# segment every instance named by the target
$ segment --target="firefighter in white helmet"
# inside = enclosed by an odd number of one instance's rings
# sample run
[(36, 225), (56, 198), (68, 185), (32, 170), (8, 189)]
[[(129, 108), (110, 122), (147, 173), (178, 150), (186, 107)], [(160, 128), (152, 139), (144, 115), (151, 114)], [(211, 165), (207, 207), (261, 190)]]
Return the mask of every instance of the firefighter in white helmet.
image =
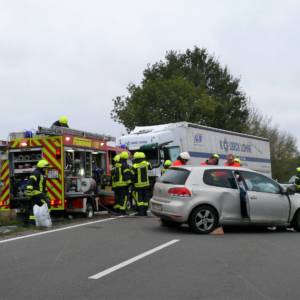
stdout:
[(187, 164), (187, 163), (190, 159), (190, 156), (188, 152), (181, 152), (177, 158), (177, 160), (173, 162), (172, 166), (179, 166)]

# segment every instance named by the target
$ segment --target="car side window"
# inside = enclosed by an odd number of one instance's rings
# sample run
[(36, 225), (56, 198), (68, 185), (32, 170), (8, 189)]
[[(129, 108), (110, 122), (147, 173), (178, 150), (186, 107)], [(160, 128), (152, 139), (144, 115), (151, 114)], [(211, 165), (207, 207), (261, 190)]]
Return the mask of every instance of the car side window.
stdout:
[(211, 170), (207, 170), (205, 171), (203, 176), (203, 180), (205, 184), (213, 186), (226, 188), (237, 189), (237, 187), (235, 179), (233, 176), (232, 172), (228, 170), (218, 169), (213, 169)]
[(247, 186), (247, 190), (250, 191), (260, 192), (267, 193), (277, 194), (281, 193), (281, 191), (280, 187), (276, 182), (269, 178), (263, 175), (255, 173), (244, 171), (240, 171), (241, 174), (245, 181)]

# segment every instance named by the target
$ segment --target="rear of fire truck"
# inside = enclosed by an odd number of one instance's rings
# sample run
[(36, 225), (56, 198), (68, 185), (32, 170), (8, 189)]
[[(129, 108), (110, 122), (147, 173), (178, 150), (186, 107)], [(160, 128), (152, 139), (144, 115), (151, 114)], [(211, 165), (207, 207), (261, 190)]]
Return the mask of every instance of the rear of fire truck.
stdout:
[(46, 159), (49, 163), (50, 167), (47, 171), (47, 179), (46, 183), (47, 189), (47, 194), (51, 210), (56, 211), (64, 211), (64, 192), (63, 188), (64, 184), (63, 167), (63, 161), (61, 153), (62, 147), (61, 137), (57, 136), (52, 137), (48, 136), (42, 136), (28, 137), (24, 136), (20, 133), (19, 135), (15, 134), (12, 134), (10, 144), (8, 150), (9, 194), (8, 204), (11, 209), (15, 209), (21, 214), (29, 209), (30, 205), (31, 205), (29, 200), (25, 195), (25, 190), (30, 176), (36, 167), (38, 161), (42, 158)]
[(38, 161), (42, 158), (46, 159), (50, 166), (47, 170), (47, 195), (52, 213), (56, 212), (71, 213), (82, 213), (91, 218), (95, 212), (114, 204), (114, 194), (111, 190), (110, 169), (113, 156), (121, 150), (108, 145), (108, 137), (70, 129), (50, 129), (40, 128), (36, 135), (21, 133), (14, 133), (10, 135), (7, 159), (3, 162), (1, 170), (1, 178), (3, 183), (3, 187), (0, 195), (1, 203), (0, 210), (16, 209), (21, 215), (28, 210), (31, 204), (29, 200), (25, 195), (25, 190), (30, 176), (34, 170)]

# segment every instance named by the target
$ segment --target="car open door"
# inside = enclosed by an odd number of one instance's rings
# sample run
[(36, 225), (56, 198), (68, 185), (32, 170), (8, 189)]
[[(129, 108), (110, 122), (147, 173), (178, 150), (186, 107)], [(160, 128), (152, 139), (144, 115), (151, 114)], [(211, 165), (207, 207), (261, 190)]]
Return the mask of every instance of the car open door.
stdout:
[(248, 171), (240, 171), (240, 175), (241, 174), (246, 184), (247, 190), (247, 196), (249, 207), (249, 215), (251, 222), (256, 223), (285, 223), (288, 221), (290, 209), (289, 199), (284, 193), (283, 195), (280, 185), (273, 180), (263, 175), (254, 172)]
[(235, 179), (231, 170), (217, 169), (209, 169), (204, 172), (203, 180), (206, 185), (214, 187), (211, 191), (212, 195), (212, 198), (216, 200), (216, 202), (221, 203), (220, 210), (220, 223), (231, 222), (241, 222), (241, 216), (239, 192)]

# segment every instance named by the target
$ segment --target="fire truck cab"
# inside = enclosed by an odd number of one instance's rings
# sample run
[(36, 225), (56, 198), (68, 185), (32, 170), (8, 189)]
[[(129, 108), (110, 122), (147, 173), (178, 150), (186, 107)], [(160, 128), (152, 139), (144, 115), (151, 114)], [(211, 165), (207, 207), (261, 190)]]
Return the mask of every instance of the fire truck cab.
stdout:
[(50, 166), (47, 171), (47, 194), (52, 212), (83, 213), (88, 217), (92, 217), (95, 211), (99, 211), (104, 207), (112, 206), (115, 202), (114, 198), (114, 194), (111, 189), (111, 178), (110, 174), (113, 157), (123, 150), (114, 146), (115, 138), (110, 136), (91, 133), (67, 128), (59, 127), (49, 128), (39, 127), (37, 132), (33, 135), (31, 132), (11, 133), (8, 149), (8, 159), (2, 163), (0, 174), (2, 179), (3, 185), (2, 191), (0, 195), (0, 210), (16, 209), (18, 213), (25, 212), (30, 204), (24, 193), (29, 177), (34, 170), (38, 161), (43, 158), (49, 162)]

